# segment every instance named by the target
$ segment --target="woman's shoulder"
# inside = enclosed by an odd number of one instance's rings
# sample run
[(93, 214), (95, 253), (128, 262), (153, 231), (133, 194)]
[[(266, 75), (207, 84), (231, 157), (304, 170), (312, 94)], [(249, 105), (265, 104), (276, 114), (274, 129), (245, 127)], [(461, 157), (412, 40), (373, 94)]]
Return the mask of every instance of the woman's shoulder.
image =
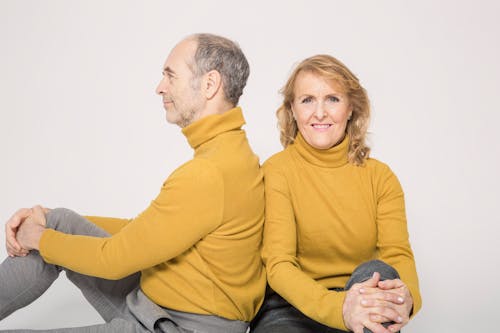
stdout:
[(384, 162), (372, 157), (370, 157), (365, 160), (365, 166), (370, 169), (379, 170), (389, 169), (390, 170), (389, 166)]
[(387, 186), (391, 187), (395, 186), (400, 187), (398, 178), (391, 168), (385, 163), (381, 161), (374, 158), (368, 158), (365, 162), (365, 166), (367, 170), (371, 175), (372, 180), (373, 179), (374, 183), (387, 187)]

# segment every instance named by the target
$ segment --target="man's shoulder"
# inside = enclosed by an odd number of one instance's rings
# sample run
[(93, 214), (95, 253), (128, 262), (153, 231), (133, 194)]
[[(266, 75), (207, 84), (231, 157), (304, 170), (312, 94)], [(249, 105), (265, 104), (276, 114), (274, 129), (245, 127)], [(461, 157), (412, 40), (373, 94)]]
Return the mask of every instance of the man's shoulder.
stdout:
[(216, 164), (212, 161), (208, 159), (202, 158), (193, 158), (180, 166), (171, 173), (166, 182), (188, 181), (199, 182), (216, 182), (221, 180), (222, 176), (220, 171)]

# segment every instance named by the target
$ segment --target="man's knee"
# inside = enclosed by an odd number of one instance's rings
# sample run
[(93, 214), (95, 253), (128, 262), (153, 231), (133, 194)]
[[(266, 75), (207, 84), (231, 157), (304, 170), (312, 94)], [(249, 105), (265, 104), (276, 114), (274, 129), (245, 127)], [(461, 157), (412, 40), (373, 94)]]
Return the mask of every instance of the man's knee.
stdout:
[(93, 236), (96, 237), (106, 237), (110, 235), (107, 232), (101, 229), (72, 210), (65, 208), (56, 208), (49, 211), (46, 215), (46, 227), (52, 229), (68, 234)]
[(65, 208), (56, 208), (50, 210), (46, 215), (46, 227), (52, 229), (60, 231), (64, 231), (65, 224), (69, 223), (72, 217), (77, 214), (69, 209)]
[(387, 280), (400, 278), (398, 272), (391, 266), (380, 260), (371, 260), (360, 265), (356, 268), (352, 274), (350, 279), (347, 283), (345, 289), (347, 290), (351, 288), (353, 284), (358, 283), (364, 282), (372, 277), (374, 272), (379, 272), (381, 277), (380, 280)]

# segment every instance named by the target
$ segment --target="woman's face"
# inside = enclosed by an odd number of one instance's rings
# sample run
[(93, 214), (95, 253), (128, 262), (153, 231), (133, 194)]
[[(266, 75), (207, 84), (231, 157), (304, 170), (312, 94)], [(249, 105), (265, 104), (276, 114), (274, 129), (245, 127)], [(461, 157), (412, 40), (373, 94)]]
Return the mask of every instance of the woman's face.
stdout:
[(309, 71), (303, 71), (298, 74), (295, 82), (294, 93), (295, 98), (292, 102), (292, 111), (299, 130), (306, 142), (315, 148), (320, 149), (328, 149), (336, 145), (344, 138), (347, 124), (352, 112), (347, 96), (343, 92), (335, 81), (325, 79), (321, 76)]

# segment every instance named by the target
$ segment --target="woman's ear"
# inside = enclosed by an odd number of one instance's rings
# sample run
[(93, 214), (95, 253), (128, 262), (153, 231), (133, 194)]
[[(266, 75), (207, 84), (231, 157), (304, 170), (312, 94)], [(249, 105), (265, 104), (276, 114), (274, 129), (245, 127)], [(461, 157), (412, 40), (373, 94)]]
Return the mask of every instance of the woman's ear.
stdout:
[(205, 96), (207, 100), (214, 98), (220, 89), (222, 84), (222, 80), (221, 76), (219, 72), (215, 70), (211, 70), (204, 75), (204, 79), (202, 85), (202, 92)]

